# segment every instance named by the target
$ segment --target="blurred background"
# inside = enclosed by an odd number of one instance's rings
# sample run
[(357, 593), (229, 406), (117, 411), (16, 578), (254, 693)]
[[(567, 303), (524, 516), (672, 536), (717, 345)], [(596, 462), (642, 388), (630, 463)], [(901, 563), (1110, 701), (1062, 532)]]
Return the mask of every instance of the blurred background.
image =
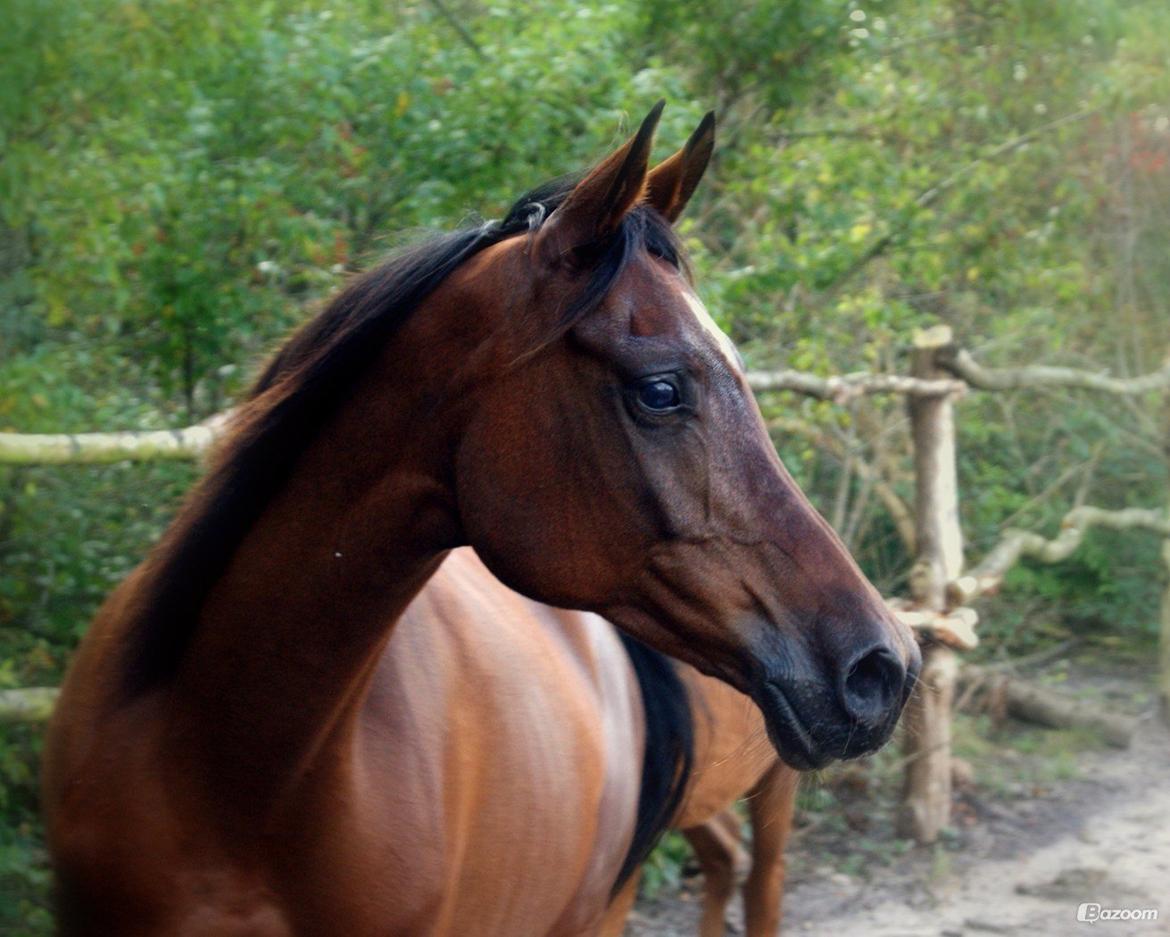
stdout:
[[(680, 146), (706, 109), (717, 110), (720, 137), (712, 167), (680, 226), (702, 296), (755, 371), (907, 373), (915, 331), (942, 323), (985, 366), (1059, 365), (1125, 377), (1158, 371), (1170, 351), (1170, 8), (1163, 0), (791, 0), (734, 3), (645, 0), (586, 5), (557, 0), (388, 3), (266, 0), (0, 0), (0, 431), (39, 433), (184, 427), (231, 406), (268, 350), (352, 272), (417, 233), (498, 217), (519, 192), (603, 156), (660, 96), (668, 98), (658, 155)], [(895, 834), (899, 752), (809, 782), (802, 798), (790, 880), (821, 890), (788, 904), (796, 927), (858, 910), (877, 887), (940, 902), (958, 871), (1059, 831), (1043, 819), (1052, 803), (1087, 810), (1105, 759), (1132, 759), (1132, 777), (1150, 775), (1149, 745), (1106, 756), (1092, 732), (1012, 724), (994, 705), (969, 705), (956, 716), (956, 813), (940, 841), (921, 848)], [(0, 689), (55, 684), (102, 596), (143, 556), (199, 470), (191, 461), (142, 461), (88, 466), (0, 465)], [(966, 395), (956, 404), (961, 518), (969, 560), (978, 560), (1010, 526), (1054, 536), (1072, 507), (1166, 509), (1168, 396), (1045, 387)], [(980, 645), (963, 660), (997, 667), (1018, 660), (1029, 679), (1148, 722), (1156, 705), (1162, 539), (1146, 530), (1094, 528), (1063, 562), (1016, 564), (995, 596), (978, 601)], [(780, 455), (885, 595), (907, 594), (913, 561), (911, 440), (904, 398), (861, 395), (839, 403), (783, 393), (761, 397)], [(38, 725), (0, 726), (0, 931), (47, 934), (45, 858), (35, 810)], [(685, 850), (672, 838), (653, 859), (637, 933), (689, 933)]]

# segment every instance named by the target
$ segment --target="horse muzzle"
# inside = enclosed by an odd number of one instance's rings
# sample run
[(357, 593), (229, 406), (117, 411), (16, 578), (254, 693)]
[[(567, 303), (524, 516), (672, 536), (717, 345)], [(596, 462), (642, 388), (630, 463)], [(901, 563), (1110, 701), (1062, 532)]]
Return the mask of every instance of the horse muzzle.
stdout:
[(892, 645), (878, 643), (862, 648), (842, 662), (818, 662), (801, 653), (794, 659), (791, 650), (785, 655), (788, 665), (778, 672), (768, 673), (754, 684), (751, 695), (763, 713), (769, 737), (784, 762), (799, 770), (817, 770), (836, 760), (855, 759), (880, 749), (889, 739), (916, 682), (922, 661), (917, 646), (912, 644), (905, 660)]

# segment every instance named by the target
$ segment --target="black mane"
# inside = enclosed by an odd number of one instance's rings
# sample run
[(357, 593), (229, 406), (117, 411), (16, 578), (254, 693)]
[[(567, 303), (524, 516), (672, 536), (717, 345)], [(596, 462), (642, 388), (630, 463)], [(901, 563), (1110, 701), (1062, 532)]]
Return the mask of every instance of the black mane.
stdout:
[(614, 896), (645, 860), (676, 817), (683, 800), (693, 767), (694, 726), (689, 694), (671, 659), (619, 630), (619, 634), (635, 672), (641, 693), (645, 722), (645, 740), (639, 800), (633, 838), (611, 892)]
[[(349, 390), (399, 326), (454, 271), (479, 252), (506, 239), (536, 230), (573, 189), (576, 179), (565, 178), (538, 187), (518, 200), (503, 220), (441, 235), (398, 254), (355, 280), (288, 341), (265, 368), (234, 422), (236, 427), (209, 474), (196, 487), (147, 563), (145, 595), (137, 609), (126, 652), (123, 690), (131, 696), (161, 686), (175, 674), (194, 633), (203, 602), (271, 498), (285, 484), (295, 462), (317, 430), (344, 401)], [(599, 304), (638, 251), (644, 248), (681, 266), (683, 256), (669, 224), (655, 210), (640, 205), (626, 215), (617, 231), (588, 249), (589, 277), (575, 301), (568, 306), (554, 330), (554, 338)]]
[[(333, 359), (354, 353), (368, 360), (376, 354), (378, 339), (383, 339), (455, 269), (484, 249), (509, 238), (536, 231), (579, 182), (579, 176), (567, 176), (540, 185), (517, 200), (503, 220), (440, 235), (401, 252), (355, 280), (320, 314), (298, 330), (270, 361), (253, 387), (251, 396), (257, 396), (290, 371), (308, 366), (317, 358)], [(591, 260), (592, 275), (574, 302), (566, 308), (552, 338), (601, 303), (636, 251), (644, 248), (682, 268), (686, 260), (671, 226), (656, 212), (640, 205), (624, 218), (619, 230), (599, 243), (582, 247), (580, 253)], [(328, 360), (321, 365), (331, 372), (336, 366), (343, 375), (347, 369)]]

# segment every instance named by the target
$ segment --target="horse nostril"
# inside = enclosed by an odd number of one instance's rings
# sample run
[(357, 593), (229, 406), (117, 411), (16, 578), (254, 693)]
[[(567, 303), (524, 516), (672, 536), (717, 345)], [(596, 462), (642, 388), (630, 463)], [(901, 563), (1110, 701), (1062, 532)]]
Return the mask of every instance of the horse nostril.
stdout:
[(903, 684), (906, 678), (906, 671), (900, 659), (887, 647), (878, 647), (861, 652), (844, 671), (840, 687), (841, 702), (849, 716), (861, 723), (871, 725), (884, 723), (901, 700)]

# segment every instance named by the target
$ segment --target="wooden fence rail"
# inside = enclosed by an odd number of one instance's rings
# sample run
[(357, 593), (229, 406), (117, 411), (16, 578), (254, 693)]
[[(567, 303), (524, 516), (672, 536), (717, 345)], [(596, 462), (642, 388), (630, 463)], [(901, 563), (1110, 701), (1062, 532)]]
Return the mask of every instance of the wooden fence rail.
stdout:
[(84, 465), (113, 463), (127, 461), (188, 460), (201, 457), (221, 434), (230, 417), (229, 413), (216, 415), (194, 426), (173, 430), (102, 432), (67, 434), (44, 434), (0, 433), (0, 464), (19, 465), (73, 464)]
[[(949, 820), (951, 763), (950, 734), (952, 700), (958, 667), (957, 651), (975, 646), (976, 613), (967, 605), (998, 588), (1007, 572), (1025, 556), (1052, 563), (1070, 556), (1091, 526), (1147, 530), (1166, 538), (1163, 553), (1168, 580), (1162, 603), (1161, 691), (1163, 711), (1170, 715), (1170, 511), (1141, 508), (1111, 510), (1085, 505), (1070, 510), (1055, 538), (1010, 528), (980, 562), (964, 573), (957, 477), (954, 402), (970, 389), (995, 391), (1043, 388), (1075, 389), (1117, 395), (1160, 394), (1167, 403), (1167, 458), (1170, 462), (1170, 360), (1156, 372), (1124, 379), (1100, 372), (1040, 365), (999, 369), (983, 367), (967, 352), (954, 345), (949, 327), (940, 326), (915, 336), (911, 375), (861, 373), (829, 377), (788, 370), (750, 372), (749, 383), (756, 393), (791, 392), (841, 404), (871, 393), (907, 396), (912, 426), (916, 493), (913, 517), (890, 491), (886, 499), (906, 542), (915, 551), (909, 598), (887, 599), (892, 609), (918, 633), (925, 652), (921, 690), (913, 697), (905, 715), (906, 778), (899, 827), (920, 842), (933, 842)], [(0, 465), (97, 464), (131, 460), (198, 459), (211, 448), (231, 418), (225, 413), (180, 430), (40, 435), (0, 432)], [(52, 688), (0, 691), (0, 724), (43, 721), (49, 715), (57, 692)]]

